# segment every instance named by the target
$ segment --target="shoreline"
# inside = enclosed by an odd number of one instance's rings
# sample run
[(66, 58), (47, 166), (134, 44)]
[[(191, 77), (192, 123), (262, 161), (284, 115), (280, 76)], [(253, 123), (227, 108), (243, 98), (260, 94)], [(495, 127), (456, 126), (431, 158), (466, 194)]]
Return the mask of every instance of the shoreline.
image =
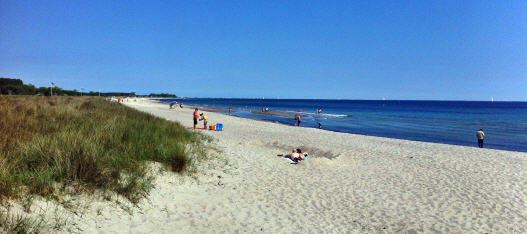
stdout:
[[(455, 144), (439, 142), (410, 139), (390, 137), (377, 135), (371, 135), (359, 133), (342, 131), (329, 129), (323, 129), (325, 128), (320, 129), (315, 127), (309, 127), (301, 126), (301, 128), (307, 128), (327, 131), (332, 132), (348, 134), (365, 136), (372, 137), (376, 137), (389, 139), (393, 139), (426, 143), (440, 144), (445, 145), (459, 146), (473, 148), (477, 148), (477, 141), (474, 141), (474, 146), (459, 144)], [(202, 106), (197, 106), (185, 105), (184, 108), (193, 109), (197, 107), (200, 110), (212, 112), (228, 116), (259, 121), (279, 124), (285, 126), (295, 126), (292, 124), (287, 124), (282, 122), (270, 120), (260, 119), (233, 115), (229, 115), (226, 110), (219, 108), (210, 107)], [(483, 149), (492, 150), (505, 151), (510, 152), (527, 153), (526, 151), (511, 150), (507, 149), (491, 148), (485, 148)], [(150, 98), (150, 101), (168, 106), (169, 103), (158, 101)], [(251, 110), (250, 113), (256, 112), (260, 112), (255, 114), (267, 115), (264, 112), (255, 110)], [(274, 111), (272, 112), (266, 112), (269, 113), (275, 113)], [(174, 110), (180, 109), (179, 107)], [(293, 116), (294, 116), (294, 114), (290, 114)], [(304, 114), (300, 116), (305, 116)], [(272, 115), (273, 114), (267, 114)]]
[[(222, 113), (207, 113), (210, 125), (220, 121), (225, 126), (223, 131), (199, 131), (204, 134), (213, 137), (221, 152), (233, 164), (224, 168), (227, 172), (213, 187), (206, 186), (183, 202), (193, 208), (191, 217), (202, 217), (187, 229), (205, 233), (211, 230), (231, 232), (254, 232), (262, 230), (269, 233), (292, 232), (321, 232), (329, 230), (335, 232), (385, 232), (392, 233), (441, 231), (446, 233), (489, 232), (526, 232), (525, 227), (521, 225), (527, 218), (527, 205), (517, 198), (527, 197), (525, 189), (527, 178), (527, 153), (388, 138), (297, 127), (240, 117), (235, 118)], [(145, 104), (132, 107), (187, 126), (191, 125), (191, 109), (171, 111), (163, 105), (153, 105)], [(299, 148), (310, 154), (310, 159), (293, 166), (275, 154), (288, 153), (293, 148)], [(310, 222), (291, 219), (292, 215), (300, 215)]]

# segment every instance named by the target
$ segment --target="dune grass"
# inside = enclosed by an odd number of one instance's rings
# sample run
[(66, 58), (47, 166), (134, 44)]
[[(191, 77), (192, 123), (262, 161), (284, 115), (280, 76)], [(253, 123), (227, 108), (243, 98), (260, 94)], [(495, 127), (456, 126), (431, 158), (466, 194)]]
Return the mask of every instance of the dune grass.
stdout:
[(191, 159), (190, 155), (204, 155), (203, 136), (189, 131), (177, 123), (167, 121), (116, 103), (108, 102), (101, 98), (91, 97), (56, 97), (0, 96), (0, 169), (0, 200), (19, 198), (28, 195), (52, 196), (57, 191), (68, 187), (77, 192), (89, 192), (98, 189), (114, 191), (136, 202), (147, 194), (151, 186), (151, 178), (148, 174), (148, 161), (162, 162), (176, 172), (187, 170)]
[(42, 227), (43, 221), (42, 219), (36, 219), (30, 218), (24, 215), (18, 214), (9, 214), (9, 212), (0, 212), (0, 230), (4, 230), (7, 233), (39, 233), (39, 231)]

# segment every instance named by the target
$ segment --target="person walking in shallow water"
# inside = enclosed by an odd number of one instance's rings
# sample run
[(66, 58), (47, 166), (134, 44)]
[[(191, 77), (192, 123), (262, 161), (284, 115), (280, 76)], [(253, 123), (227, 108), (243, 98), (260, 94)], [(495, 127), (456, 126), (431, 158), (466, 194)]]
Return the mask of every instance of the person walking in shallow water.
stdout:
[(301, 121), (300, 117), (301, 119), (300, 115), (296, 114), (295, 114), (294, 118), (295, 122), (295, 126), (300, 126)]
[(485, 136), (485, 135), (482, 129), (480, 129), (476, 134), (478, 142), (478, 146), (479, 148), (483, 148), (483, 144)]
[(300, 127), (301, 120), (301, 116), (299, 115), (297, 115), (297, 126)]

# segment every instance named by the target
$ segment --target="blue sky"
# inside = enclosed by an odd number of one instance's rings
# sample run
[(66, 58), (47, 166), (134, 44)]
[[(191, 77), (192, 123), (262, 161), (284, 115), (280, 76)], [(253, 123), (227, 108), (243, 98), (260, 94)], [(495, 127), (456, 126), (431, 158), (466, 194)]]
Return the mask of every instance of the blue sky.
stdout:
[(138, 93), (165, 92), (191, 97), (339, 98), (348, 99), (421, 99), (452, 100), (512, 100), (527, 101), (527, 1), (162, 1), (12, 1), (0, 0), (0, 77), (15, 77), (38, 86), (48, 85), (52, 81), (62, 88), (110, 91), (134, 91)]

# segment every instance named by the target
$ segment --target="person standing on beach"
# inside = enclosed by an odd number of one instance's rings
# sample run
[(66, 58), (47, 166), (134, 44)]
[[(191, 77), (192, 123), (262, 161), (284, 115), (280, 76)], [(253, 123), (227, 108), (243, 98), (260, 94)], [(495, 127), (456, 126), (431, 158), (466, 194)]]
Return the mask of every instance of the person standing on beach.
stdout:
[(479, 148), (483, 148), (483, 144), (485, 136), (485, 135), (482, 129), (479, 129), (481, 130), (477, 131), (476, 135), (478, 140), (478, 146)]
[(207, 116), (202, 113), (199, 115), (201, 116), (200, 121), (203, 120), (204, 122), (204, 128), (206, 131), (207, 127)]
[(198, 108), (195, 108), (195, 110), (193, 114), (193, 117), (194, 129), (196, 129), (196, 126), (198, 122)]

